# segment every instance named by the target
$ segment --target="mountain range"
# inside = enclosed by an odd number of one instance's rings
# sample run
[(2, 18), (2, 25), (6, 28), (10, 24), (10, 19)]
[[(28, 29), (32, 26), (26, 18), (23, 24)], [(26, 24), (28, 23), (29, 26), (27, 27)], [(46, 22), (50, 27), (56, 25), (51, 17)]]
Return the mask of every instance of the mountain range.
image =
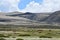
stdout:
[(42, 22), (46, 24), (47, 23), (51, 24), (52, 23), (56, 24), (54, 23), (60, 23), (60, 11), (53, 12), (49, 13), (32, 13), (28, 12), (24, 13), (16, 11), (15, 12), (11, 12), (3, 13), (5, 12), (0, 12), (0, 24), (5, 24), (3, 25), (8, 24), (21, 25), (31, 25), (35, 24), (33, 25), (39, 24), (43, 23)]
[[(35, 20), (38, 21), (42, 20), (46, 17), (49, 16), (50, 13), (35, 13), (25, 12), (27, 13), (23, 13), (15, 14), (10, 14), (6, 16), (10, 16), (14, 17), (14, 16), (26, 18), (31, 20)], [(18, 13), (18, 12), (17, 11), (17, 13)]]
[(49, 15), (51, 16), (46, 17), (44, 21), (48, 22), (49, 23), (60, 23), (60, 11), (57, 11), (51, 14)]

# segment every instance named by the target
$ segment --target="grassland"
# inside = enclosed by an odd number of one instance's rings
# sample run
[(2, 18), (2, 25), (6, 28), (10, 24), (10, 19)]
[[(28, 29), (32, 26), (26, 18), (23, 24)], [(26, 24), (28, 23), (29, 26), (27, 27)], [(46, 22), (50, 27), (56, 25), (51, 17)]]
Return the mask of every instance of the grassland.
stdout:
[(0, 37), (33, 37), (46, 38), (60, 38), (60, 29), (39, 29), (27, 28), (19, 28), (19, 31), (14, 31), (16, 30), (10, 31), (0, 31)]
[(33, 28), (25, 27), (19, 26), (21, 27), (16, 26), (14, 27), (10, 25), (12, 27), (7, 26), (9, 25), (5, 26), (1, 27), (3, 26), (1, 24), (0, 31), (0, 37), (6, 37), (4, 38), (14, 37), (12, 38), (21, 37), (33, 37), (46, 38), (60, 38), (60, 29), (53, 29), (49, 28), (51, 29), (42, 28), (38, 27), (40, 28)]

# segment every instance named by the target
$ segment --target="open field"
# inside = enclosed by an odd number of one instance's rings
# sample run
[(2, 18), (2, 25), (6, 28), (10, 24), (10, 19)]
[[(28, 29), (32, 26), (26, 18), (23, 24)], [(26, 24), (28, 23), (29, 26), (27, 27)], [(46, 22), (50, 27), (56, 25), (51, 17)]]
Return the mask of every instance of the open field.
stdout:
[[(19, 31), (14, 31), (16, 30), (10, 31), (0, 31), (0, 37), (2, 35), (7, 35), (9, 37), (33, 37), (46, 38), (60, 38), (60, 29), (28, 29), (24, 28), (26, 29), (21, 28)], [(6, 36), (2, 36), (4, 37)]]
[(14, 40), (18, 39), (31, 40), (60, 40), (60, 29), (35, 29), (31, 28), (33, 29), (27, 28), (22, 28), (18, 31), (0, 31), (0, 38), (4, 38), (8, 40)]
[[(50, 28), (48, 29), (48, 28), (44, 28), (40, 26), (40, 27), (32, 27), (31, 29), (30, 27), (25, 27), (25, 26), (23, 27), (22, 26), (19, 27), (19, 26), (16, 26), (14, 27), (14, 26), (12, 26), (11, 25), (9, 26), (8, 24), (7, 26), (3, 26), (1, 25), (1, 27), (0, 27), (0, 38), (4, 38), (8, 40), (24, 39), (24, 40), (57, 40), (57, 39), (60, 40), (59, 38), (60, 38), (60, 29), (52, 29)], [(41, 28), (40, 28), (41, 27)]]

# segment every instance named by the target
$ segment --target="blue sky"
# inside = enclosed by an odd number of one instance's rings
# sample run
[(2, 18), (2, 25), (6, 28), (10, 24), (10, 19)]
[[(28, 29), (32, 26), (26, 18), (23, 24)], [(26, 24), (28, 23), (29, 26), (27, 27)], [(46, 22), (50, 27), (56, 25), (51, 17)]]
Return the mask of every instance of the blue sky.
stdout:
[(0, 0), (0, 11), (3, 12), (9, 12), (14, 11), (27, 12), (39, 12), (37, 13), (44, 12), (53, 12), (59, 10), (60, 10), (60, 0)]
[(21, 0), (18, 5), (18, 6), (20, 9), (24, 9), (26, 6), (28, 4), (33, 1), (40, 4), (44, 1), (42, 0)]

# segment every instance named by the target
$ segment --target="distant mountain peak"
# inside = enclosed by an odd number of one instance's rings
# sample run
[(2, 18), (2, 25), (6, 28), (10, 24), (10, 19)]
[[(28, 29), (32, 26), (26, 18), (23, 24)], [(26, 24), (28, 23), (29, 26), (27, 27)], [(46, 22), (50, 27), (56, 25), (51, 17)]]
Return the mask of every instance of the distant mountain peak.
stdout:
[(51, 22), (54, 23), (52, 22), (56, 23), (60, 23), (60, 11), (57, 11), (53, 13), (44, 20), (51, 23)]
[(53, 13), (55, 14), (60, 14), (60, 11), (56, 11), (56, 12)]

